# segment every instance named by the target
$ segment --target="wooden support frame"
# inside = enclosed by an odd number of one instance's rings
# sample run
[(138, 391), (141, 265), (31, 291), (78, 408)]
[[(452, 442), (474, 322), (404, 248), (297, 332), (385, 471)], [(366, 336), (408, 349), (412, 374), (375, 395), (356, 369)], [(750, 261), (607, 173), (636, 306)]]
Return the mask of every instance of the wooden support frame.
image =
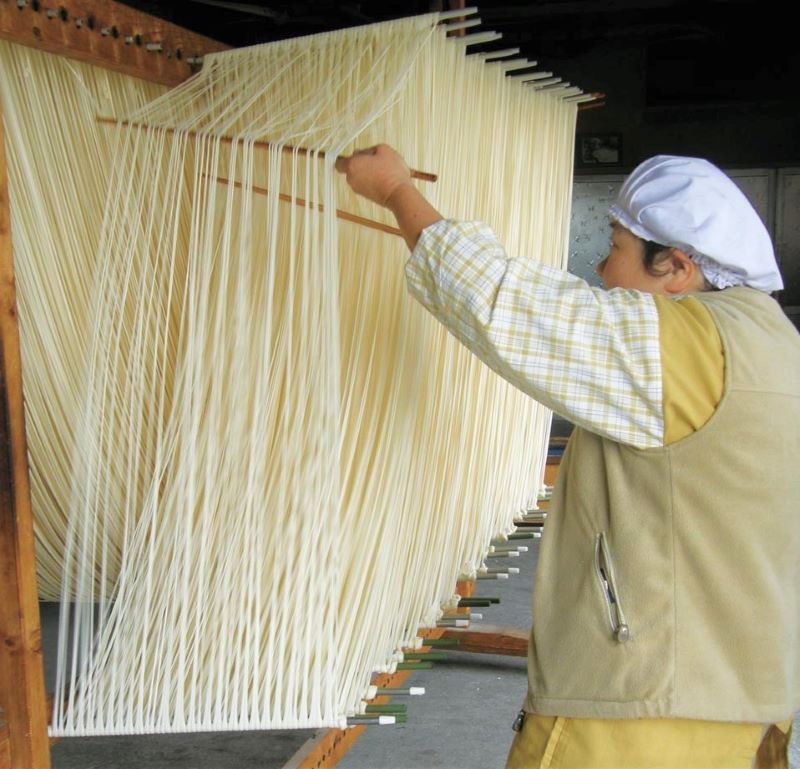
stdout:
[(2, 114), (0, 109), (0, 583), (3, 589), (3, 599), (0, 603), (0, 706), (8, 740), (0, 741), (0, 766), (4, 760), (11, 769), (49, 769), (50, 761), (43, 665), (28, 462), (15, 283), (11, 237), (11, 224)]

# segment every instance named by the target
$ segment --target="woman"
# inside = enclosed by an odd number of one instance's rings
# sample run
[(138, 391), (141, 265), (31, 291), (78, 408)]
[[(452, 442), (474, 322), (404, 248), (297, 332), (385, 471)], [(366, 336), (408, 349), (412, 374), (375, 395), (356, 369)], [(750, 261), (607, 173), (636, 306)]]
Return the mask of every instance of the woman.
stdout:
[(508, 380), (577, 425), (562, 464), (540, 550), (528, 666), (529, 687), (508, 768), (750, 767), (758, 749), (760, 767), (784, 765), (791, 715), (800, 705), (800, 527), (797, 514), (800, 478), (795, 468), (800, 444), (800, 337), (768, 293), (783, 287), (770, 240), (757, 214), (727, 176), (705, 160), (662, 156), (645, 161), (627, 179), (611, 212), (611, 248), (599, 270), (608, 291), (593, 289), (576, 276), (526, 260), (509, 258), (486, 225), (447, 221), (415, 190), (401, 157), (382, 144), (337, 163), (354, 190), (393, 211), (411, 252), (406, 271), (410, 292), (480, 358)]

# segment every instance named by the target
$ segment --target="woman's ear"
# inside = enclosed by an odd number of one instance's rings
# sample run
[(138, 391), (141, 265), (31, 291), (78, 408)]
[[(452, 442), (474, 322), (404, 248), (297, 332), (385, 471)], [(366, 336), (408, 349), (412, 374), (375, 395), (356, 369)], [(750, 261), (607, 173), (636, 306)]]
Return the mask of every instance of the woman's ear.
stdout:
[(676, 295), (690, 293), (702, 290), (704, 283), (704, 278), (700, 269), (687, 253), (677, 248), (669, 248), (669, 254), (664, 265), (667, 269), (664, 287), (667, 293)]

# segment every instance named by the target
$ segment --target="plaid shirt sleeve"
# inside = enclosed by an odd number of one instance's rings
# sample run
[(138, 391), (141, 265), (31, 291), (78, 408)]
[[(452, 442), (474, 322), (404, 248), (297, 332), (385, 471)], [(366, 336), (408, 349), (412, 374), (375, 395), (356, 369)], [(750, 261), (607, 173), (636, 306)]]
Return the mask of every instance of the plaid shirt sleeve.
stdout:
[(640, 448), (663, 446), (664, 437), (659, 321), (654, 297), (646, 293), (623, 289), (601, 290), (564, 271), (532, 260), (508, 257), (491, 229), (482, 223), (442, 220), (424, 230), (405, 268), (409, 290), (458, 339), (501, 376), (526, 393), (579, 426), (613, 440)]

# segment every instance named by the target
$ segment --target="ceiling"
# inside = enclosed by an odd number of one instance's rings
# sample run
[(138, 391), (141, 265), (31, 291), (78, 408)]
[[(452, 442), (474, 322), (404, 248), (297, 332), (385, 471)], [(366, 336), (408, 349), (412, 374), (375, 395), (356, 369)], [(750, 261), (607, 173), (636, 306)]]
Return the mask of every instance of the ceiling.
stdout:
[[(482, 27), (503, 33), (503, 41), (485, 47), (519, 46), (523, 54), (557, 70), (558, 63), (634, 47), (646, 50), (646, 102), (650, 106), (768, 102), (794, 108), (800, 64), (796, 36), (784, 5), (766, 0), (540, 0), (530, 2), (488, 0), (479, 3)], [(126, 0), (127, 4), (236, 47), (417, 14), (436, 9), (436, 1), (394, 0), (351, 2), (347, 0), (276, 0), (237, 2), (222, 0)]]

